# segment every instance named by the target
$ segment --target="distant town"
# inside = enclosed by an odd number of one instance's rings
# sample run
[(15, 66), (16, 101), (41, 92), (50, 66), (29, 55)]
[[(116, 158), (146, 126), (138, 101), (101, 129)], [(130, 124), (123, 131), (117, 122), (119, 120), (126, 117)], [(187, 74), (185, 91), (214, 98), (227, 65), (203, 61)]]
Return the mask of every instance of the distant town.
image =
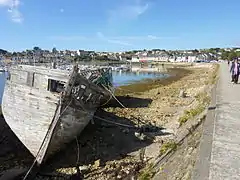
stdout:
[(180, 50), (165, 50), (159, 49), (145, 50), (136, 50), (121, 52), (99, 52), (83, 50), (57, 50), (55, 47), (51, 50), (44, 50), (38, 47), (35, 47), (31, 50), (27, 50), (20, 52), (9, 52), (3, 49), (0, 49), (0, 61), (5, 64), (12, 63), (30, 64), (33, 63), (48, 63), (57, 60), (61, 62), (75, 62), (98, 61), (120, 61), (143, 62), (191, 62), (209, 60), (231, 60), (234, 58), (240, 57), (240, 48), (212, 48), (208, 49)]

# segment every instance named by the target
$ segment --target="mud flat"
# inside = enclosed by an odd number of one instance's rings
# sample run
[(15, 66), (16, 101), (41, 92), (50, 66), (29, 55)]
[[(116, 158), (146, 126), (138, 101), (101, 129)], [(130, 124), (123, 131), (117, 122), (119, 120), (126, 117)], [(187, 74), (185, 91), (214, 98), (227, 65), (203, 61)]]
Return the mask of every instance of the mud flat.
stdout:
[(137, 95), (145, 93), (150, 90), (164, 86), (165, 86), (179, 80), (185, 76), (190, 75), (192, 72), (186, 68), (176, 66), (174, 67), (170, 67), (163, 73), (166, 73), (170, 76), (166, 78), (153, 79), (149, 79), (143, 80), (139, 82), (124, 86), (119, 87), (115, 92), (117, 96), (124, 95), (124, 96), (131, 95)]
[[(209, 101), (208, 91), (215, 82), (216, 78), (217, 66), (213, 64), (196, 65), (192, 66), (182, 65), (178, 66), (173, 65), (168, 71), (171, 75), (168, 79), (154, 80), (147, 81), (127, 86), (120, 87), (116, 92), (118, 101), (120, 101), (121, 105), (116, 101), (111, 101), (108, 106), (97, 112), (95, 117), (94, 124), (89, 124), (80, 137), (71, 143), (66, 150), (60, 152), (53, 157), (44, 165), (36, 179), (67, 179), (77, 172), (75, 166), (80, 167), (84, 178), (90, 180), (135, 179), (152, 178), (154, 174), (152, 171), (147, 172), (146, 169), (154, 160), (170, 148), (174, 148), (175, 144), (170, 142), (184, 131), (186, 124), (190, 123), (192, 118), (203, 112)], [(1, 152), (0, 163), (1, 164), (0, 171), (15, 167), (27, 167), (32, 164), (33, 158), (30, 154), (17, 139), (2, 119), (1, 121), (2, 133), (4, 138), (0, 145)]]

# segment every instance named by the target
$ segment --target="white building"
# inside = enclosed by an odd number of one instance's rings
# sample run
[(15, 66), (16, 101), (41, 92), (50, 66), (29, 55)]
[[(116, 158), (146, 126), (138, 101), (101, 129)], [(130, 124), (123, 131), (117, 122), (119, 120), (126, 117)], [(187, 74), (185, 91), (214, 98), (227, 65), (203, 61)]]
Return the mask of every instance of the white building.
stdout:
[(134, 62), (165, 62), (163, 61), (167, 62), (168, 61), (168, 57), (166, 56), (155, 56), (157, 57), (153, 56), (139, 56), (141, 57), (137, 56), (133, 56), (131, 61)]

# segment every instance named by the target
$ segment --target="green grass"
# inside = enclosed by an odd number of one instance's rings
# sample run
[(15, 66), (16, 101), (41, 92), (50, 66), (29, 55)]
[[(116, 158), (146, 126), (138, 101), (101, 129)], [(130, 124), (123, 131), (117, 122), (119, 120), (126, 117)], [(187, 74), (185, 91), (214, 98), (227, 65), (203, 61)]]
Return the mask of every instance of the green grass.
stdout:
[(160, 155), (162, 155), (166, 153), (167, 151), (171, 149), (171, 150), (175, 151), (177, 149), (177, 145), (174, 141), (170, 141), (168, 142), (163, 144), (160, 149)]
[(219, 68), (219, 64), (214, 64), (214, 67), (209, 77), (207, 77), (209, 78), (205, 80), (205, 85), (213, 85), (217, 83), (218, 77)]
[(219, 68), (219, 64), (215, 64), (215, 66), (211, 76), (210, 75), (208, 82), (207, 80), (206, 85), (211, 84), (212, 84), (212, 85), (217, 83), (218, 75)]
[(138, 177), (139, 180), (151, 180), (154, 175), (156, 172), (154, 170), (154, 166), (152, 162), (151, 164), (150, 164), (140, 171), (140, 173)]
[(208, 95), (207, 92), (202, 92), (198, 94), (195, 96), (196, 99), (199, 103), (208, 104), (210, 103), (211, 99)]
[(191, 118), (192, 118), (198, 115), (204, 111), (206, 106), (202, 105), (198, 105), (197, 107), (189, 110), (185, 110), (184, 113), (184, 115), (183, 116), (179, 118), (180, 126), (184, 124), (186, 122)]
[(207, 106), (208, 105), (209, 105), (211, 100), (207, 93), (208, 92), (204, 92), (197, 94), (195, 97), (198, 102), (198, 105), (196, 107), (189, 110), (185, 110), (183, 116), (180, 117), (178, 121), (179, 121), (181, 127), (181, 125), (182, 125), (189, 120), (189, 119), (194, 117), (198, 115), (204, 111)]

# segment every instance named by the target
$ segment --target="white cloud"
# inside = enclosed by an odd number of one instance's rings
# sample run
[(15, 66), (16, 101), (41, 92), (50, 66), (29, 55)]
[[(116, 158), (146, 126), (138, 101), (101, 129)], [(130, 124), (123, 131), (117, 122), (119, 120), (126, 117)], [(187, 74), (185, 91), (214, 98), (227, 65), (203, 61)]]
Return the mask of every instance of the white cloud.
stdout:
[(0, 6), (8, 8), (7, 12), (10, 14), (12, 21), (17, 23), (21, 23), (24, 19), (20, 11), (19, 12), (20, 0), (0, 0)]
[(0, 6), (3, 6), (11, 8), (18, 8), (20, 4), (20, 0), (0, 0)]
[(141, 0), (129, 0), (128, 3), (126, 3), (122, 5), (120, 5), (115, 8), (110, 10), (109, 13), (109, 22), (117, 22), (121, 21), (132, 20), (137, 18), (141, 15), (145, 13), (148, 9), (149, 7), (149, 3), (144, 2)]
[(134, 44), (136, 44), (140, 42), (143, 43), (146, 41), (157, 41), (165, 39), (177, 39), (177, 37), (163, 37), (151, 35), (139, 36), (105, 36), (102, 32), (98, 32), (97, 31), (96, 36), (87, 37), (85, 36), (54, 36), (50, 37), (50, 39), (60, 41), (91, 41), (95, 42), (101, 40), (99, 41), (104, 41), (113, 44), (117, 44), (123, 46), (134, 46)]
[(120, 40), (107, 39), (107, 42), (114, 44), (116, 44), (126, 46), (133, 46), (133, 45), (127, 42), (119, 41)]
[(101, 40), (105, 41), (109, 43), (121, 45), (126, 46), (133, 46), (133, 45), (127, 42), (116, 39), (109, 38), (105, 36), (100, 32), (97, 32), (97, 37)]
[(87, 41), (85, 40), (90, 41), (104, 41), (109, 43), (116, 44), (124, 46), (133, 46), (130, 43), (122, 41), (121, 40), (116, 38), (114, 39), (109, 38), (103, 35), (103, 33), (99, 32), (97, 32), (95, 38), (94, 36), (90, 37), (82, 36), (53, 36), (48, 39), (50, 39), (60, 41)]
[(164, 40), (172, 39), (176, 39), (179, 37), (164, 37), (151, 35), (139, 36), (109, 36), (107, 37), (105, 36), (100, 32), (97, 33), (98, 38), (99, 38), (108, 42), (111, 43), (127, 46), (134, 46), (134, 44), (136, 44), (140, 42), (143, 43), (146, 41), (160, 41), (166, 39)]
[(144, 35), (146, 36), (142, 35), (144, 36), (122, 36), (108, 37), (115, 40), (119, 40), (132, 41), (152, 41), (156, 40), (169, 39), (177, 39), (177, 37), (165, 37), (150, 35)]
[(19, 11), (18, 9), (14, 8), (13, 9), (9, 9), (8, 12), (10, 13), (12, 21), (19, 23), (23, 22), (23, 20), (24, 20), (22, 15)]
[(147, 38), (153, 40), (161, 38), (161, 37), (154, 36), (152, 35), (148, 35)]

